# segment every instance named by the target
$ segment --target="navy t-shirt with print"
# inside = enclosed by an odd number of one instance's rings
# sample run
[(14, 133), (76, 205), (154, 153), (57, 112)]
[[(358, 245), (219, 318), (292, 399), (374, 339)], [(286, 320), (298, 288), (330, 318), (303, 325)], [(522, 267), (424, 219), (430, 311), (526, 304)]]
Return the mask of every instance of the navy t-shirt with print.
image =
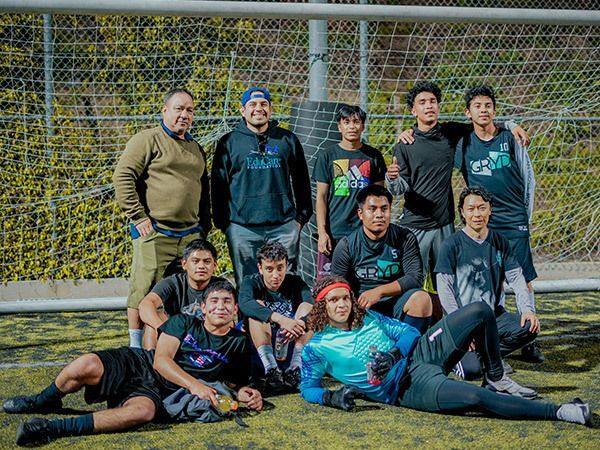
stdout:
[[(192, 316), (179, 314), (172, 317), (159, 328), (160, 333), (165, 333), (179, 339), (181, 343), (173, 359), (183, 370), (194, 377), (210, 382), (216, 381), (229, 382), (244, 386), (248, 381), (249, 355), (249, 348), (247, 336), (241, 331), (233, 328), (225, 335), (216, 335), (209, 332), (204, 326), (204, 321)], [(165, 387), (174, 390), (180, 387), (164, 379)]]
[(529, 233), (527, 208), (525, 202), (525, 187), (522, 175), (515, 161), (515, 152), (516, 142), (511, 132), (500, 127), (498, 133), (490, 141), (483, 141), (473, 132), (462, 139), (457, 146), (457, 158), (463, 157), (456, 165), (460, 167), (464, 178), (468, 186), (482, 186), (493, 195), (492, 213), (488, 227), (499, 231), (504, 235), (510, 238), (527, 237)]
[(518, 263), (514, 257), (507, 239), (494, 230), (490, 230), (485, 240), (480, 243), (468, 236), (463, 230), (459, 230), (443, 242), (435, 268), (435, 273), (455, 274), (455, 283), (454, 290), (459, 307), (478, 301), (484, 301), (494, 310), (499, 306), (505, 277), (505, 272), (519, 267)]
[[(197, 290), (192, 288), (189, 284), (186, 272), (184, 272), (175, 274), (161, 280), (153, 287), (152, 292), (158, 295), (161, 299), (166, 313), (170, 316), (181, 313), (191, 315), (195, 315), (202, 318), (202, 314), (199, 306), (205, 290)], [(210, 283), (217, 281), (225, 281), (222, 277), (212, 277)]]
[(357, 215), (357, 205), (356, 198), (360, 189), (385, 179), (386, 166), (385, 161), (380, 151), (366, 144), (357, 150), (346, 150), (337, 144), (319, 153), (314, 167), (312, 179), (329, 185), (328, 208), (328, 228), (334, 240), (339, 240), (360, 226), (360, 221)]
[[(332, 261), (332, 275), (344, 276), (350, 284), (354, 292), (358, 295), (368, 290), (397, 280), (403, 292), (421, 287), (423, 282), (422, 265), (417, 239), (408, 229), (391, 224), (385, 236), (378, 240), (371, 240), (366, 236), (362, 227), (342, 239), (335, 248)], [(389, 300), (389, 296), (380, 300), (382, 301)]]
[[(271, 291), (267, 289), (264, 283), (262, 275), (259, 273), (245, 277), (241, 284), (239, 295), (239, 302), (240, 310), (244, 316), (267, 322), (273, 311), (290, 318), (293, 317), (299, 305), (303, 302), (314, 303), (310, 290), (305, 282), (300, 276), (293, 274), (286, 274), (283, 282), (277, 291)], [(265, 306), (260, 305), (257, 300), (263, 301)]]

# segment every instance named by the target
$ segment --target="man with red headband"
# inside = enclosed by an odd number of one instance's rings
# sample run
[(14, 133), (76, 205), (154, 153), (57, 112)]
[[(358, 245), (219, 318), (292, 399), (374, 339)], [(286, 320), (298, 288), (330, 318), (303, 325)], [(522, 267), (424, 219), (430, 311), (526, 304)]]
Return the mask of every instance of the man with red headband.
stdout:
[[(491, 416), (520, 419), (555, 420), (591, 425), (591, 411), (589, 405), (578, 399), (561, 405), (529, 400), (514, 395), (520, 386), (503, 373), (495, 318), (490, 308), (480, 302), (470, 304), (438, 321), (423, 337), (411, 326), (373, 311), (366, 310), (358, 305), (348, 284), (340, 277), (325, 277), (318, 282), (313, 290), (315, 304), (309, 316), (308, 328), (316, 333), (303, 350), (301, 394), (306, 401), (349, 411), (355, 406), (354, 399), (360, 394), (373, 401), (401, 406), (424, 411), (452, 413), (478, 411)], [(465, 353), (473, 339), (481, 350), (485, 369), (486, 388), (447, 378), (449, 372)], [(327, 374), (344, 384), (341, 388), (334, 391), (322, 388), (322, 379)], [(368, 379), (367, 364), (371, 373)]]

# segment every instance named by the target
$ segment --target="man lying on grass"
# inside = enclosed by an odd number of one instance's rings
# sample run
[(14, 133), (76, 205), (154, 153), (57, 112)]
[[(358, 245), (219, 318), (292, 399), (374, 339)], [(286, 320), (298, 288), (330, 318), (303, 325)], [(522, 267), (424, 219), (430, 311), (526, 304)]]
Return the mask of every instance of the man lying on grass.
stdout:
[[(308, 328), (316, 332), (303, 351), (301, 394), (306, 401), (349, 411), (355, 406), (354, 397), (361, 394), (374, 401), (402, 406), (423, 411), (450, 413), (478, 411), (490, 416), (517, 419), (558, 420), (591, 425), (591, 411), (589, 405), (579, 399), (560, 405), (525, 399), (511, 394), (519, 391), (520, 386), (503, 373), (496, 322), (492, 310), (482, 302), (470, 304), (443, 318), (422, 336), (414, 327), (358, 306), (347, 282), (341, 277), (325, 277), (318, 282), (313, 290), (315, 304), (309, 316)], [(484, 366), (485, 382), (483, 387), (447, 378), (448, 374), (465, 353), (473, 340), (480, 351)], [(322, 387), (322, 379), (326, 373), (345, 385), (337, 390), (327, 390)]]
[(43, 444), (60, 437), (110, 432), (138, 427), (164, 414), (162, 400), (182, 387), (201, 399), (208, 400), (214, 407), (218, 407), (217, 391), (206, 384), (218, 381), (226, 382), (237, 391), (237, 400), (247, 403), (250, 409), (261, 410), (262, 398), (258, 391), (243, 386), (247, 379), (246, 369), (249, 365), (247, 338), (242, 332), (230, 327), (237, 311), (235, 289), (228, 281), (219, 281), (208, 286), (200, 304), (205, 320), (183, 314), (175, 315), (159, 327), (160, 335), (155, 353), (141, 349), (127, 347), (98, 351), (81, 356), (62, 369), (55, 381), (37, 395), (14, 397), (4, 402), (3, 407), (7, 413), (49, 413), (61, 411), (63, 396), (85, 388), (85, 401), (89, 404), (107, 401), (108, 409), (70, 418), (49, 420), (36, 417), (19, 425), (16, 438), (17, 445)]

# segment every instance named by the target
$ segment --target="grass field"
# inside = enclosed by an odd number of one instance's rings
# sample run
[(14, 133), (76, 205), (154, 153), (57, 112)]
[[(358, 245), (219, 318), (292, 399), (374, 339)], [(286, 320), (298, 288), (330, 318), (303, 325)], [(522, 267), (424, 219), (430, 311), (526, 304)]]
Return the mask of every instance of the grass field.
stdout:
[[(517, 371), (513, 377), (516, 381), (536, 389), (545, 400), (563, 402), (578, 396), (590, 402), (595, 411), (595, 429), (559, 422), (510, 421), (487, 418), (478, 415), (452, 416), (432, 414), (359, 401), (356, 410), (349, 413), (307, 404), (297, 395), (269, 398), (267, 408), (259, 414), (247, 414), (245, 420), (250, 428), (243, 429), (231, 421), (214, 424), (166, 424), (149, 425), (133, 432), (63, 439), (51, 443), (47, 448), (94, 449), (126, 448), (130, 449), (173, 448), (411, 448), (554, 448), (600, 449), (600, 295), (595, 293), (537, 295), (537, 301), (543, 329), (540, 339), (547, 361), (539, 365), (530, 365), (516, 359), (508, 359)], [(0, 315), (0, 396), (2, 400), (13, 395), (36, 392), (47, 385), (60, 369), (59, 365), (87, 351), (127, 345), (126, 320), (123, 312)], [(16, 425), (31, 416), (8, 415), (0, 411), (0, 448), (13, 448)], [(84, 403), (82, 394), (66, 397), (64, 404), (74, 414), (95, 409)]]

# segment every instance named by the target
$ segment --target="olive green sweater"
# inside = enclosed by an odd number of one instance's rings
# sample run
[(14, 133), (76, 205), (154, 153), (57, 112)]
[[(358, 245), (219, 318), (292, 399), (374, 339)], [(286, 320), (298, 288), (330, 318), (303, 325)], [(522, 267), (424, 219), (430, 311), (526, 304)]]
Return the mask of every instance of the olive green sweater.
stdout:
[(200, 224), (206, 234), (211, 226), (209, 188), (205, 154), (200, 145), (193, 140), (179, 140), (168, 135), (160, 126), (140, 132), (129, 140), (117, 164), (113, 177), (117, 201), (130, 220), (136, 225), (149, 217), (160, 227), (172, 230), (185, 230)]

